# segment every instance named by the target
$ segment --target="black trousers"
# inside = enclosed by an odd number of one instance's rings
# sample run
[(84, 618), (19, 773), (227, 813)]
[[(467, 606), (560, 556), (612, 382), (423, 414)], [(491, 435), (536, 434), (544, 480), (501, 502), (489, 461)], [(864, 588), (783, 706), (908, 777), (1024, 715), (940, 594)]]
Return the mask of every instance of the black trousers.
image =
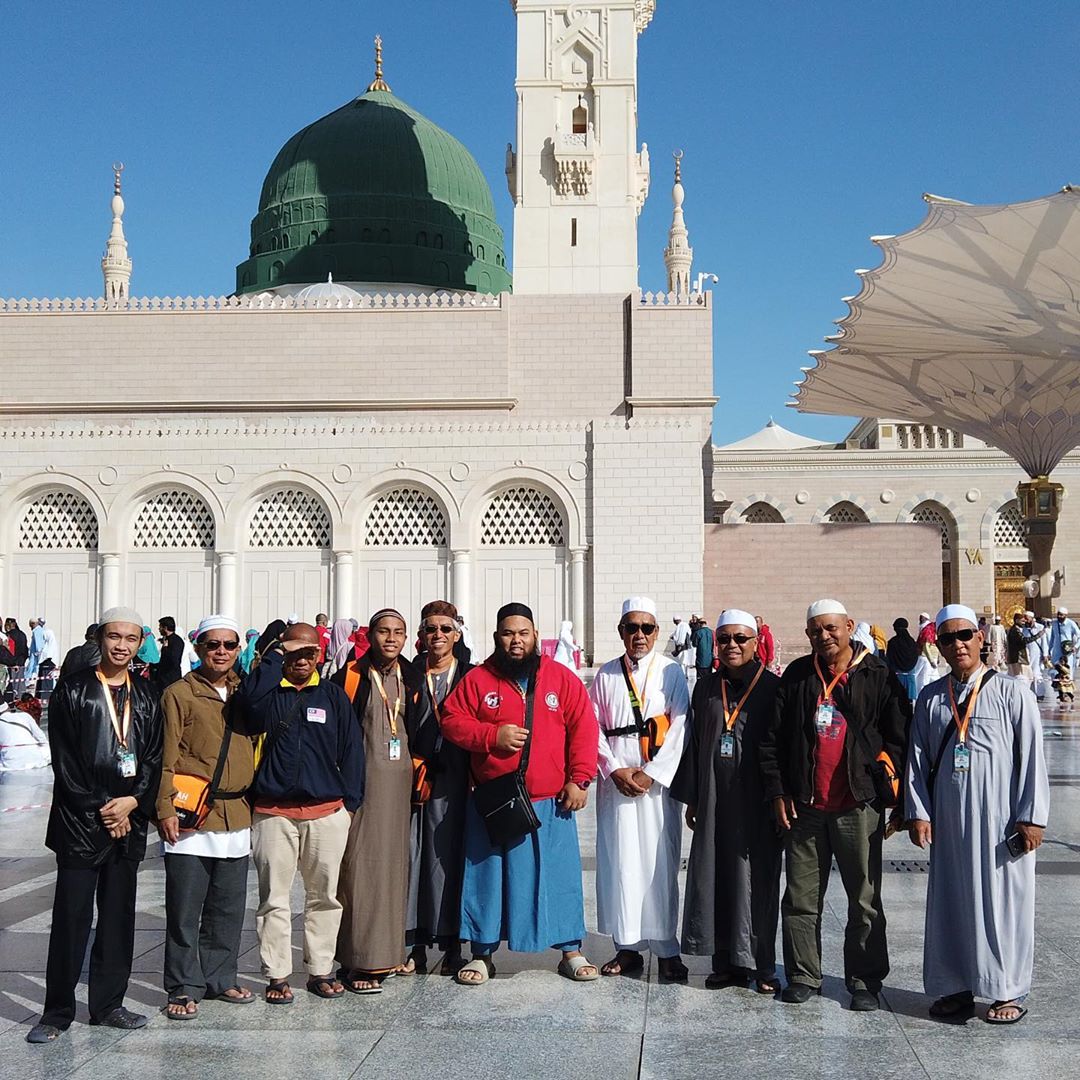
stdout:
[(164, 988), (170, 999), (185, 996), (199, 1002), (206, 995), (217, 996), (236, 986), (238, 954), (245, 911), (249, 856), (229, 859), (182, 854), (166, 854), (164, 858), (166, 877), (166, 934), (164, 968)]
[(98, 866), (63, 862), (59, 857), (46, 972), (46, 995), (42, 1022), (66, 1031), (75, 1018), (75, 993), (85, 956), (93, 919), (96, 896), (97, 920), (95, 936), (90, 958), (88, 998), (91, 1021), (98, 1021), (123, 1003), (130, 976), (133, 956), (138, 862), (121, 857), (113, 850), (106, 862)]

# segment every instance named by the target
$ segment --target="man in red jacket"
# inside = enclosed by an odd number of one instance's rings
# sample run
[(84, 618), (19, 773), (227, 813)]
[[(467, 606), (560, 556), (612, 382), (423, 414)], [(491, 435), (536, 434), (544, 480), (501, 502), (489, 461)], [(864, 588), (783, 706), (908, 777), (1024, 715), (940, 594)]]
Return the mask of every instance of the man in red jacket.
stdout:
[[(575, 813), (586, 806), (587, 790), (597, 771), (599, 726), (581, 680), (566, 667), (538, 654), (538, 637), (531, 610), (523, 604), (507, 604), (498, 612), (493, 653), (484, 664), (470, 671), (444, 703), (441, 721), (443, 737), (470, 752), (473, 779), (479, 785), (517, 771), (525, 744), (531, 740), (524, 782), (540, 827), (510, 843), (493, 845), (472, 796), (467, 807), (461, 937), (472, 942), (472, 960), (455, 976), (461, 985), (478, 986), (495, 974), (491, 956), (503, 939), (513, 951), (536, 952), (553, 947), (563, 952), (558, 971), (574, 981), (594, 981), (599, 971), (579, 951), (585, 934), (581, 869)], [(526, 725), (528, 695), (533, 698), (531, 733)]]

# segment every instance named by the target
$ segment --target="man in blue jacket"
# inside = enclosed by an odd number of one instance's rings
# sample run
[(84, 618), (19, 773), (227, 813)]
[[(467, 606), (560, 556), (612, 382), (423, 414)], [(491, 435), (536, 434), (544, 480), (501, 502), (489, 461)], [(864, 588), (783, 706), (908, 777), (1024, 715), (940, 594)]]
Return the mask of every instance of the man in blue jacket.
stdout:
[(298, 622), (286, 630), (279, 645), (269, 650), (235, 696), (237, 729), (246, 734), (265, 734), (260, 762), (251, 791), (253, 800), (252, 848), (260, 888), (256, 923), (263, 973), (268, 979), (266, 1002), (277, 1005), (292, 1004), (293, 996), (288, 980), (292, 973), (290, 890), (298, 867), (305, 885), (304, 949), (308, 990), (322, 998), (342, 997), (344, 989), (332, 973), (342, 907), (337, 898), (339, 871), (349, 832), (351, 815), (362, 802), (364, 781), (363, 747), (350, 701), (342, 688), (321, 679), (317, 670), (320, 644), (316, 627)]

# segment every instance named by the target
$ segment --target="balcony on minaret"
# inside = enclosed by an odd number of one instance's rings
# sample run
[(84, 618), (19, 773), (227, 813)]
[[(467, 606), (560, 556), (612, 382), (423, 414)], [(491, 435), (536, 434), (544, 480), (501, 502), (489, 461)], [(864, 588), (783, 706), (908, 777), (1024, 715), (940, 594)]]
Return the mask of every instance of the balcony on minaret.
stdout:
[(595, 164), (599, 149), (591, 123), (574, 124), (574, 129), (568, 132), (556, 125), (553, 147), (555, 188), (558, 195), (564, 197), (589, 195), (593, 185)]

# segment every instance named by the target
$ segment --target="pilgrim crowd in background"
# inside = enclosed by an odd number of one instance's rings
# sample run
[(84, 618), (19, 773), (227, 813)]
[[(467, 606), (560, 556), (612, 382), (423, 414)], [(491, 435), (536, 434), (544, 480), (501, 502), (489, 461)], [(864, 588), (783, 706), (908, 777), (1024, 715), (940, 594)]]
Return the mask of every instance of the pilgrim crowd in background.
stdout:
[[(250, 1005), (257, 997), (236, 978), (250, 863), (257, 879), (256, 931), (267, 1005), (294, 1002), (290, 891), (297, 872), (303, 883), (304, 990), (325, 1000), (382, 993), (387, 980), (435, 970), (475, 989), (495, 975), (497, 950), (558, 952), (558, 972), (575, 983), (639, 973), (651, 952), (661, 981), (687, 982), (683, 954), (710, 957), (707, 988), (745, 987), (796, 1006), (820, 991), (823, 975), (821, 923), (830, 866), (835, 859), (848, 908), (842, 963), (852, 1010), (874, 1011), (890, 968), (882, 894), (882, 841), (901, 827), (930, 857), (923, 973), (932, 1017), (966, 1021), (985, 998), (987, 1023), (1010, 1024), (1023, 1019), (1033, 968), (1035, 859), (1048, 818), (1048, 786), (1035, 691), (1049, 663), (1064, 706), (1071, 707), (1077, 627), (1064, 609), (1049, 627), (1021, 614), (1007, 632), (958, 604), (921, 616), (916, 634), (899, 618), (891, 635), (851, 619), (840, 601), (819, 599), (805, 613), (809, 652), (780, 668), (780, 644), (760, 616), (731, 607), (715, 623), (677, 618), (665, 648), (656, 604), (634, 595), (617, 615), (623, 652), (599, 667), (587, 688), (577, 670), (581, 650), (566, 622), (551, 655), (543, 655), (532, 611), (522, 603), (504, 605), (485, 659), (452, 603), (427, 603), (412, 641), (406, 616), (390, 607), (372, 614), (366, 626), (320, 614), (311, 625), (297, 615), (245, 632), (229, 617), (211, 614), (188, 636), (165, 616), (156, 636), (132, 608), (111, 608), (62, 662), (42, 631), (38, 648), (8, 628), (12, 656), (60, 669), (47, 706), (47, 738), (28, 700), (0, 717), (27, 717), (31, 747), (51, 756), (55, 788), (45, 844), (56, 854), (58, 872), (42, 1016), (27, 1041), (52, 1042), (75, 1018), (75, 990), (97, 908), (89, 975), (90, 1023), (132, 1029), (148, 1021), (122, 1004), (132, 968), (137, 867), (154, 823), (163, 845), (166, 884), (165, 1011), (170, 1020), (193, 1021), (203, 1000)], [(596, 783), (597, 807), (597, 930), (614, 942), (612, 958), (597, 966), (582, 952), (586, 931), (576, 816)], [(693, 831), (681, 919), (678, 881), (683, 825)], [(778, 980), (775, 947), (779, 925), (786, 982)]]

